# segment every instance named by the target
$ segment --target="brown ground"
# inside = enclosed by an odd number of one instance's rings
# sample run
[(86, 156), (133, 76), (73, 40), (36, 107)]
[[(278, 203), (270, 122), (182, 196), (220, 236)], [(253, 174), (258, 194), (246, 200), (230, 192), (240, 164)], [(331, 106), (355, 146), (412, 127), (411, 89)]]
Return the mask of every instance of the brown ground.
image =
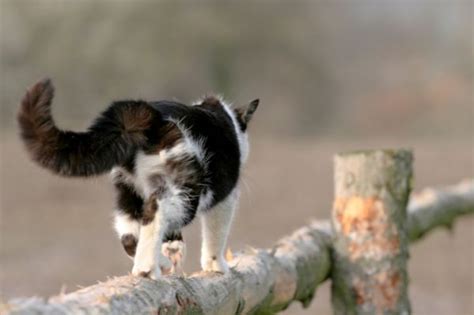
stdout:
[[(79, 286), (86, 286), (111, 276), (127, 273), (131, 268), (131, 262), (122, 251), (111, 227), (111, 209), (113, 205), (113, 187), (102, 177), (86, 181), (57, 178), (29, 162), (15, 137), (3, 135), (1, 158), (1, 227), (0, 278), (2, 298), (36, 295), (52, 295), (62, 290), (71, 291)], [(259, 139), (253, 143), (251, 157), (245, 173), (244, 193), (231, 237), (231, 248), (237, 250), (249, 244), (256, 247), (267, 247), (280, 237), (315, 218), (328, 218), (332, 199), (332, 156), (335, 152), (354, 149), (407, 146), (415, 149), (416, 187), (446, 185), (474, 175), (472, 144), (451, 142), (399, 141), (331, 142), (317, 140), (295, 143)], [(474, 218), (464, 218), (451, 233), (442, 230), (434, 232), (424, 240), (412, 246), (409, 270), (411, 276), (410, 295), (415, 314), (473, 315), (473, 260)], [(300, 305), (294, 305), (284, 314), (330, 314), (329, 283), (320, 288), (309, 310), (303, 311)], [(187, 272), (197, 269), (199, 242), (197, 223), (185, 230), (189, 253), (187, 265)]]

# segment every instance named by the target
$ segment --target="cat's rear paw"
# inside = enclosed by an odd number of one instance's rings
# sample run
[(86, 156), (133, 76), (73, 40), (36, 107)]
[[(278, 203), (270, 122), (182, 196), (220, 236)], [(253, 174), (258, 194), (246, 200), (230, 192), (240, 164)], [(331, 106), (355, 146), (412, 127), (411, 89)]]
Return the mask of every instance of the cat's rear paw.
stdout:
[(180, 275), (184, 274), (183, 267), (186, 254), (186, 247), (184, 241), (173, 240), (175, 241), (169, 241), (162, 244), (162, 255), (169, 259), (170, 263), (169, 268), (162, 268), (161, 270), (163, 274), (176, 274)]

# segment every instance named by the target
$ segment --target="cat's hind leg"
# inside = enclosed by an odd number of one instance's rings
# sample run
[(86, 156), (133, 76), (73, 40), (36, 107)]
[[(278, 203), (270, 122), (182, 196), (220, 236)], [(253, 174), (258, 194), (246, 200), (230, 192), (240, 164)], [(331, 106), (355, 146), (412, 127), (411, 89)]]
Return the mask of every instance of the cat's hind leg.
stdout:
[[(199, 194), (190, 195), (187, 193), (180, 192), (173, 194), (169, 189), (163, 192), (159, 191), (153, 194), (144, 205), (144, 210), (142, 222), (140, 229), (140, 235), (133, 267), (132, 274), (154, 278), (158, 277), (163, 273), (169, 273), (177, 269), (173, 264), (173, 256), (171, 260), (163, 254), (163, 241), (168, 233), (179, 230), (184, 226), (193, 220), (199, 200)], [(176, 255), (182, 248), (171, 246), (169, 247), (164, 249), (172, 249)], [(176, 267), (182, 268), (177, 263)]]

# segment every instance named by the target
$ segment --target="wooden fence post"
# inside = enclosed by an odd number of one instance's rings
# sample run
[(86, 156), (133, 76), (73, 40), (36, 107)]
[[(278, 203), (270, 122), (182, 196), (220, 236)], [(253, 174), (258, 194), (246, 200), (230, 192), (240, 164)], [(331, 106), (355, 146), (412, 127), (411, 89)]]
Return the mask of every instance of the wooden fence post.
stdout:
[(332, 303), (335, 314), (411, 314), (407, 291), (408, 277), (407, 273), (408, 243), (406, 219), (407, 215), (406, 208), (411, 187), (412, 175), (412, 153), (407, 150), (376, 150), (374, 151), (362, 151), (339, 154), (335, 157), (335, 199), (332, 214), (332, 221), (334, 229), (334, 264), (332, 272)]

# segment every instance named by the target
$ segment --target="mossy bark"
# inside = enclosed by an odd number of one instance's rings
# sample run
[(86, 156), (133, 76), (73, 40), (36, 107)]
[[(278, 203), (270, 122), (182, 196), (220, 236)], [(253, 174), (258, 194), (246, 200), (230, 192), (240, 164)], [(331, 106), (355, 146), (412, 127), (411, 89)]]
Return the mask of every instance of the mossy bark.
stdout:
[(408, 277), (407, 273), (408, 241), (406, 226), (406, 209), (412, 181), (412, 153), (406, 150), (377, 150), (340, 154), (335, 157), (335, 199), (332, 215), (334, 238), (332, 281), (332, 301), (335, 314), (410, 314), (410, 307), (407, 291)]

